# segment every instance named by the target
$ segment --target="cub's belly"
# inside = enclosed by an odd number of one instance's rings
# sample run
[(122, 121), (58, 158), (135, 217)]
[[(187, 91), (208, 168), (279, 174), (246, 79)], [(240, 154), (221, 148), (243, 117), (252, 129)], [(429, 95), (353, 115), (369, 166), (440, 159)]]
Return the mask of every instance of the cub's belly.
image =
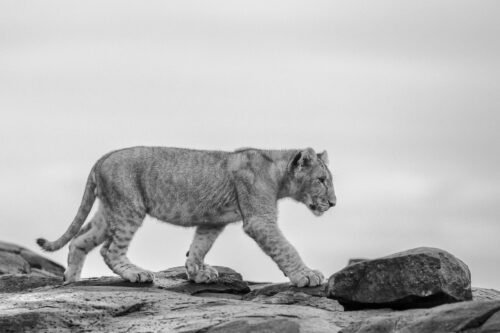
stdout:
[(207, 208), (202, 206), (190, 205), (185, 203), (171, 206), (166, 205), (158, 208), (150, 212), (149, 215), (162, 221), (177, 225), (186, 226), (193, 226), (207, 224), (226, 224), (240, 221), (242, 218), (239, 210), (236, 205), (227, 205), (223, 207), (211, 207)]

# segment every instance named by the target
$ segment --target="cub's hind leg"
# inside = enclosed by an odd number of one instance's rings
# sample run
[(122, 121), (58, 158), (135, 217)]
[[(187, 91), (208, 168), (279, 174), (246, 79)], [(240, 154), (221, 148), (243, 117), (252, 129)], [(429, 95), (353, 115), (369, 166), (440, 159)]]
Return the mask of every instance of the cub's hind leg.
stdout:
[(196, 229), (195, 235), (189, 250), (187, 260), (185, 265), (187, 273), (189, 279), (197, 283), (207, 283), (214, 282), (218, 277), (218, 273), (216, 269), (204, 263), (204, 259), (206, 255), (219, 235), (223, 230), (225, 226), (224, 225), (216, 226), (198, 226)]
[(107, 225), (102, 209), (103, 208), (99, 208), (95, 215), (92, 218), (80, 231), (73, 239), (70, 243), (69, 247), (68, 262), (68, 266), (64, 274), (64, 280), (65, 284), (77, 281), (79, 280), (84, 262), (87, 254), (93, 249), (99, 245), (105, 240)]
[(109, 224), (109, 232), (105, 244), (100, 250), (105, 262), (112, 271), (126, 280), (133, 282), (152, 282), (154, 279), (154, 274), (135, 265), (130, 262), (126, 255), (129, 245), (135, 233), (141, 225), (145, 216), (127, 212), (127, 214), (122, 214), (118, 215), (112, 214), (107, 214), (106, 218)]

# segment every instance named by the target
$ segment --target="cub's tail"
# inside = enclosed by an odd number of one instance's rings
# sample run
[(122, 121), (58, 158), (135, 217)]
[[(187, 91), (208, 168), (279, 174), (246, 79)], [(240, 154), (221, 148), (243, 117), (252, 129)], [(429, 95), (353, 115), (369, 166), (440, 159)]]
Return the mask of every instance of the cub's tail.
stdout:
[(55, 241), (51, 242), (43, 238), (38, 238), (36, 241), (41, 248), (46, 251), (55, 251), (60, 249), (74, 237), (80, 229), (89, 214), (94, 202), (96, 198), (95, 165), (91, 171), (88, 177), (86, 185), (81, 204), (75, 217), (73, 221), (69, 227), (66, 231), (60, 238)]

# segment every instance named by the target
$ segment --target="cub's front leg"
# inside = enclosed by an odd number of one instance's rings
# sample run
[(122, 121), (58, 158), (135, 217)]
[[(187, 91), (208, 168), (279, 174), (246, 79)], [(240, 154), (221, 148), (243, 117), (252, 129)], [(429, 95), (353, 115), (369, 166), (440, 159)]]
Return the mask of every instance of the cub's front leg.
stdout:
[(187, 271), (188, 279), (197, 283), (208, 283), (215, 282), (218, 277), (218, 273), (216, 269), (203, 262), (206, 255), (219, 235), (224, 230), (224, 225), (218, 226), (197, 226), (194, 238), (189, 250), (185, 266)]
[(301, 287), (309, 286), (312, 287), (320, 285), (323, 282), (324, 278), (321, 272), (308, 268), (304, 263), (296, 250), (283, 235), (277, 226), (275, 214), (274, 213), (254, 216), (244, 219), (244, 230), (249, 236), (253, 238), (265, 253), (270, 256), (283, 272), (290, 280), (292, 284)]

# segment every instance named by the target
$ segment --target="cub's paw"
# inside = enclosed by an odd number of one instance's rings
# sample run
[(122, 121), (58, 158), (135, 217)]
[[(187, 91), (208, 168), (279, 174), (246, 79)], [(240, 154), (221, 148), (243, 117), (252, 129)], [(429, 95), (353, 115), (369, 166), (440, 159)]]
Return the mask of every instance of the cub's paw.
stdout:
[(63, 281), (63, 285), (66, 285), (71, 283), (76, 282), (79, 280), (79, 276), (73, 272), (66, 270), (64, 274)]
[(154, 273), (146, 270), (142, 270), (132, 268), (125, 270), (121, 276), (122, 278), (131, 282), (144, 283), (150, 283), (154, 281)]
[(305, 268), (289, 274), (289, 277), (292, 284), (298, 287), (314, 287), (320, 285), (324, 281), (324, 277), (322, 273), (317, 270), (312, 270), (308, 268)]
[(194, 263), (186, 262), (186, 268), (188, 279), (197, 283), (211, 283), (215, 282), (218, 278), (218, 273), (216, 269), (206, 264), (198, 264)]

